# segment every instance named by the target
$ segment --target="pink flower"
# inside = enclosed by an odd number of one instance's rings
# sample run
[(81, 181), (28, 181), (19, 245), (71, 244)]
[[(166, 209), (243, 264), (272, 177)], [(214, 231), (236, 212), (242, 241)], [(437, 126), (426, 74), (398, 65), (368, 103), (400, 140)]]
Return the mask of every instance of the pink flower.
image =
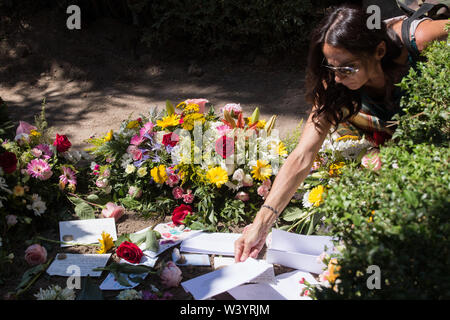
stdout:
[[(138, 146), (143, 142), (146, 138), (140, 135), (135, 135), (131, 138), (130, 143), (131, 145)], [(127, 151), (128, 153), (128, 150)]]
[(379, 155), (379, 151), (380, 150), (376, 149), (374, 150), (369, 152), (365, 154), (361, 160), (361, 165), (366, 168), (372, 170), (377, 171), (381, 169), (381, 165), (382, 165), (381, 159)]
[(116, 203), (109, 202), (105, 205), (107, 206), (102, 210), (102, 216), (105, 218), (114, 218), (116, 222), (124, 213), (124, 207), (114, 204)]
[(135, 199), (139, 199), (142, 195), (143, 194), (142, 189), (139, 188), (134, 186), (131, 186), (129, 189), (128, 194)]
[(257, 194), (263, 198), (264, 199), (266, 198), (269, 193), (270, 190), (266, 186), (262, 184), (262, 185), (258, 187), (257, 192)]
[(143, 136), (147, 133), (150, 134), (154, 126), (155, 125), (151, 122), (147, 122), (140, 130), (140, 135)]
[(228, 104), (227, 104), (222, 108), (221, 109), (222, 114), (224, 110), (228, 111), (232, 116), (237, 117), (241, 112), (242, 114), (242, 109), (240, 105), (241, 104), (237, 104), (232, 103)]
[(38, 129), (34, 126), (24, 121), (19, 121), (19, 125), (16, 130), (16, 136), (20, 135), (21, 134), (25, 134), (29, 135), (31, 131), (32, 130), (36, 130)]
[(134, 161), (137, 161), (142, 159), (142, 151), (135, 145), (130, 145), (127, 149), (127, 153), (131, 154)]
[(35, 147), (35, 148), (41, 151), (42, 151), (43, 154), (45, 159), (47, 159), (53, 156), (53, 152), (48, 144), (40, 144)]
[(25, 259), (28, 264), (32, 266), (45, 263), (47, 259), (47, 252), (45, 248), (38, 244), (33, 244), (26, 249), (25, 254)]
[(173, 187), (179, 183), (180, 179), (180, 177), (176, 174), (171, 174), (166, 181), (166, 184), (170, 186), (171, 187)]
[(246, 174), (245, 175), (242, 182), (244, 187), (249, 187), (253, 186), (253, 180), (251, 176), (252, 175)]
[(181, 199), (184, 193), (184, 190), (180, 187), (175, 187), (172, 191), (172, 193), (175, 199)]
[(221, 136), (225, 135), (231, 131), (232, 130), (229, 126), (224, 124), (224, 125), (217, 126), (216, 129)]
[(99, 188), (104, 188), (108, 186), (108, 180), (105, 178), (100, 178), (96, 180), (96, 186)]
[(160, 275), (161, 283), (167, 288), (173, 287), (177, 287), (180, 283), (182, 278), (182, 273), (181, 271), (176, 265), (173, 261), (168, 261), (165, 267), (161, 273)]
[(50, 167), (46, 161), (39, 159), (33, 159), (28, 163), (27, 168), (27, 173), (33, 177), (38, 179), (41, 180), (48, 180), (52, 175), (53, 174)]
[(191, 203), (193, 202), (195, 197), (192, 193), (192, 190), (188, 189), (186, 194), (183, 194), (182, 197), (184, 202), (187, 203)]
[(191, 99), (185, 100), (185, 103), (188, 104), (197, 104), (199, 107), (199, 113), (204, 113), (205, 109), (205, 104), (209, 102), (207, 99), (200, 98), (198, 99)]
[(17, 216), (13, 215), (8, 215), (4, 218), (6, 218), (7, 225), (9, 226), (13, 226), (18, 223), (17, 219)]
[(34, 157), (38, 158), (42, 155), (42, 151), (36, 148), (34, 148), (30, 151), (31, 153)]
[(305, 283), (305, 279), (306, 278), (302, 277), (299, 282), (300, 284), (304, 284)]
[(239, 191), (241, 192), (238, 192), (236, 196), (235, 197), (235, 198), (245, 202), (249, 200), (249, 194), (243, 191)]
[(68, 185), (72, 187), (75, 187), (77, 183), (76, 175), (74, 171), (71, 168), (67, 167), (62, 167), (63, 173), (63, 174), (59, 176), (60, 181), (60, 185), (63, 190), (67, 183)]

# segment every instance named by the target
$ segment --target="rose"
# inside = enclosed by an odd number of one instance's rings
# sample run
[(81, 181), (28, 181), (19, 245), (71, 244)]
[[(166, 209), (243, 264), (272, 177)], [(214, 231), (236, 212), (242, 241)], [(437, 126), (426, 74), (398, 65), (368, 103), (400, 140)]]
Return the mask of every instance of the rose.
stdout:
[(238, 192), (235, 198), (239, 200), (244, 201), (244, 202), (249, 200), (249, 194), (243, 191), (239, 191), (241, 192)]
[(181, 199), (184, 193), (184, 190), (180, 187), (175, 187), (172, 191), (172, 193), (175, 199)]
[(117, 205), (111, 202), (109, 202), (105, 205), (107, 206), (102, 210), (102, 216), (105, 218), (114, 218), (116, 222), (124, 213), (124, 207), (120, 206)]
[(179, 136), (174, 133), (168, 133), (170, 134), (165, 134), (163, 137), (162, 144), (166, 146), (169, 146), (174, 147), (179, 141)]
[(205, 104), (209, 102), (207, 99), (200, 98), (198, 99), (189, 99), (184, 102), (187, 104), (197, 104), (199, 107), (199, 113), (204, 113), (205, 109)]
[(14, 172), (17, 168), (17, 158), (15, 154), (11, 152), (6, 152), (0, 155), (0, 166), (4, 171), (4, 172), (9, 174)]
[(381, 167), (382, 164), (381, 159), (379, 155), (379, 151), (380, 150), (376, 149), (365, 154), (361, 160), (361, 165), (366, 168), (372, 170), (377, 171), (382, 168)]
[(116, 250), (116, 253), (118, 257), (123, 259), (131, 263), (140, 263), (141, 260), (143, 256), (143, 252), (138, 246), (133, 243), (127, 241), (123, 241)]
[(177, 287), (180, 283), (182, 278), (182, 273), (181, 271), (176, 265), (173, 261), (168, 261), (166, 265), (160, 275), (161, 283), (167, 288), (173, 287)]
[(53, 144), (55, 146), (56, 146), (57, 151), (62, 153), (63, 152), (67, 151), (72, 145), (68, 139), (65, 135), (62, 135), (56, 134), (56, 138)]
[(174, 187), (175, 185), (179, 183), (180, 179), (180, 177), (176, 174), (171, 174), (166, 181), (166, 184), (170, 186), (170, 187)]
[(246, 173), (242, 182), (244, 187), (249, 187), (253, 186), (253, 180), (251, 176), (252, 175), (247, 174)]
[(33, 244), (26, 249), (25, 254), (25, 259), (28, 264), (33, 266), (36, 265), (45, 263), (47, 259), (47, 252), (45, 248), (38, 244)]
[(182, 222), (186, 217), (186, 216), (192, 213), (193, 211), (192, 207), (188, 205), (182, 204), (173, 210), (172, 217), (172, 222), (176, 225), (185, 224)]
[(242, 182), (244, 178), (245, 174), (243, 170), (243, 169), (240, 168), (238, 169), (234, 172), (232, 179), (233, 177), (233, 180), (235, 180), (239, 182)]

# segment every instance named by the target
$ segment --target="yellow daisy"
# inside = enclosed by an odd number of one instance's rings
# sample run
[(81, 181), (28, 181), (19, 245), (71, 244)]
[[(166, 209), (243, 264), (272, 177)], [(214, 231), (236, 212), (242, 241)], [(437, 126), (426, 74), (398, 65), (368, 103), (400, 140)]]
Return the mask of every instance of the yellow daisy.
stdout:
[(157, 167), (152, 168), (151, 172), (150, 173), (155, 182), (159, 184), (163, 184), (168, 178), (166, 170), (166, 168), (164, 165), (160, 165)]
[(317, 207), (324, 202), (324, 192), (325, 190), (323, 186), (321, 185), (319, 185), (311, 190), (308, 197), (308, 201), (314, 206)]
[(206, 177), (208, 181), (212, 184), (214, 184), (219, 188), (228, 181), (228, 175), (226, 170), (225, 170), (221, 167), (215, 167), (207, 171)]
[(172, 114), (172, 115), (164, 117), (162, 120), (157, 120), (157, 125), (161, 127), (161, 128), (165, 128), (173, 126), (177, 126), (179, 123), (180, 118), (179, 117), (177, 114)]
[(101, 235), (102, 237), (102, 239), (98, 239), (98, 240), (100, 244), (101, 245), (100, 250), (97, 251), (97, 253), (102, 254), (106, 253), (109, 250), (114, 247), (114, 242), (111, 236), (107, 233), (103, 231)]
[(258, 180), (263, 181), (267, 179), (271, 176), (272, 172), (272, 169), (270, 164), (265, 160), (257, 160), (257, 162), (256, 166), (253, 166), (252, 169), (254, 169), (250, 172), (253, 174), (253, 178)]

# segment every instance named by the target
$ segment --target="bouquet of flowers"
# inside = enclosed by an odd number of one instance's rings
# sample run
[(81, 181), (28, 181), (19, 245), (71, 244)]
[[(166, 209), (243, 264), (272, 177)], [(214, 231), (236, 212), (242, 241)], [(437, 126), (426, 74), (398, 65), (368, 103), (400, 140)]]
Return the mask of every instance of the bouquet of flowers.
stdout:
[(267, 122), (259, 118), (259, 111), (257, 107), (250, 117), (244, 117), (240, 104), (226, 104), (217, 116), (213, 107), (207, 112), (205, 108), (209, 101), (205, 99), (188, 99), (175, 106), (169, 100), (164, 111), (150, 110), (149, 115), (124, 121), (117, 132), (110, 131), (104, 137), (98, 138), (92, 137), (86, 140), (94, 146), (88, 150), (95, 158), (91, 165), (91, 172), (93, 192), (99, 197), (111, 201), (119, 202), (128, 209), (139, 211), (145, 214), (172, 215), (172, 221), (177, 224), (186, 224), (190, 227), (215, 230), (220, 226), (249, 220), (270, 190), (272, 180), (288, 154), (274, 127), (276, 117), (274, 116)]

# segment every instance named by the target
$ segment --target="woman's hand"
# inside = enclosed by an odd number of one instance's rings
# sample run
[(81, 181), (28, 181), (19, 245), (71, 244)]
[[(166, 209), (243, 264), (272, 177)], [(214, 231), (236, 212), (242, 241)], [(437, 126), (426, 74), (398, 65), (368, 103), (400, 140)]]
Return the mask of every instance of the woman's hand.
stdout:
[(266, 238), (268, 233), (268, 228), (262, 224), (257, 223), (253, 223), (245, 227), (241, 237), (236, 240), (234, 245), (235, 247), (235, 262), (243, 262), (249, 257), (256, 259), (258, 255), (265, 243)]

